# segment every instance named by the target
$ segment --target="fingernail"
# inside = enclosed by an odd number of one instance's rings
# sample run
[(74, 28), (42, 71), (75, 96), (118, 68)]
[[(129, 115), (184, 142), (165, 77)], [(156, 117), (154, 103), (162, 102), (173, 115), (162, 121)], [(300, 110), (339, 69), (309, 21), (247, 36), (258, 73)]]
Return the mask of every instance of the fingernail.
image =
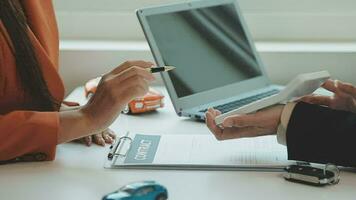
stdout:
[(108, 136), (105, 136), (104, 139), (106, 143), (111, 143), (112, 139)]
[(84, 139), (87, 146), (90, 146), (91, 145), (91, 141), (90, 138), (87, 137)]
[(336, 80), (335, 78), (334, 82), (334, 86), (337, 87), (339, 86), (339, 80)]

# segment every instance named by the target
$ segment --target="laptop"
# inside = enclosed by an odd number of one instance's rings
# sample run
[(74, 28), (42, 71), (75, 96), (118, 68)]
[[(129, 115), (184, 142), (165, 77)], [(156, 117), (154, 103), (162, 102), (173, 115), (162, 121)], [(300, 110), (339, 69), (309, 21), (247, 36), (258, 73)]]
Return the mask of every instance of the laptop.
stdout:
[(176, 112), (180, 116), (184, 116), (200, 120), (205, 120), (205, 113), (209, 107), (213, 107), (225, 113), (255, 101), (278, 93), (282, 87), (272, 84), (266, 73), (265, 69), (257, 52), (240, 10), (236, 1), (232, 0), (206, 0), (202, 1), (194, 1), (156, 7), (145, 8), (137, 10), (137, 15), (156, 62), (158, 66), (176, 66), (175, 70), (168, 72), (160, 73), (168, 91)]

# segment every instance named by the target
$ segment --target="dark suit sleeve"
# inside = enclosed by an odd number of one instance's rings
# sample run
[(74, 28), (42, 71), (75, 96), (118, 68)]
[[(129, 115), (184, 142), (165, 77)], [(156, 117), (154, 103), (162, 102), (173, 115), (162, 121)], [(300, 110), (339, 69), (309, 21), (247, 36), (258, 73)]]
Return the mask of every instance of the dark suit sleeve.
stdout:
[(356, 114), (349, 112), (333, 110), (326, 107), (299, 102), (295, 107), (288, 123), (286, 138), (287, 139), (288, 159), (293, 160), (304, 161), (318, 163), (331, 163), (343, 166), (356, 166)]

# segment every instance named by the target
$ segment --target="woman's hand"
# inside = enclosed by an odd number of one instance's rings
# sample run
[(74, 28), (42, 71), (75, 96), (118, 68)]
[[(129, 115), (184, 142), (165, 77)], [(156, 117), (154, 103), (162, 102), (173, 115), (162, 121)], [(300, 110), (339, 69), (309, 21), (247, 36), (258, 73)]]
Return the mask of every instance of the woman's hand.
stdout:
[(147, 69), (153, 66), (154, 63), (142, 61), (127, 61), (109, 73), (103, 76), (99, 84), (95, 93), (86, 105), (77, 110), (67, 111), (60, 112), (60, 125), (58, 143), (62, 143), (86, 136), (90, 135), (90, 133), (100, 133), (107, 129), (111, 123), (115, 120), (128, 103), (135, 98), (143, 96), (148, 92), (148, 83), (156, 79), (154, 77)]
[(90, 99), (86, 106), (82, 109), (87, 115), (92, 122), (96, 124), (95, 129), (100, 131), (106, 129), (111, 124), (130, 101), (137, 97), (144, 96), (148, 91), (148, 82), (155, 80), (154, 76), (146, 69), (151, 67), (154, 63), (142, 61), (127, 61), (109, 73), (104, 75), (101, 80), (94, 95)]
[(322, 87), (334, 93), (334, 95), (332, 96), (321, 96), (311, 95), (303, 97), (301, 100), (302, 101), (313, 104), (317, 104), (326, 106), (332, 108), (332, 109), (348, 111), (356, 113), (356, 87), (351, 84), (335, 80), (327, 80), (323, 85)]
[(217, 126), (214, 120), (221, 112), (213, 109), (209, 109), (206, 114), (206, 123), (208, 127), (218, 140), (223, 140), (239, 138), (260, 136), (274, 134), (276, 133), (284, 106), (282, 105), (278, 105), (257, 112), (252, 114), (237, 115), (228, 117), (222, 123), (221, 127)]

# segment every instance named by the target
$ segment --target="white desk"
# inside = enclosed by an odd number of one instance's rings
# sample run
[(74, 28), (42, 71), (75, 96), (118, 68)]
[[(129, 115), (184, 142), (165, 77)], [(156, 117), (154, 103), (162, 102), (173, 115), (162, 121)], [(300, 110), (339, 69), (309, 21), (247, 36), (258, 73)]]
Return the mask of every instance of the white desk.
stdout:
[[(356, 199), (356, 173), (342, 172), (339, 185), (321, 188), (286, 182), (279, 173), (268, 172), (247, 172), (191, 171), (125, 170), (108, 170), (103, 168), (104, 159), (107, 155), (107, 148), (96, 146), (88, 147), (78, 144), (70, 143), (58, 146), (56, 160), (52, 162), (11, 164), (0, 166), (0, 200), (21, 199), (32, 200), (72, 200), (82, 199), (87, 200), (99, 200), (105, 194), (113, 191), (125, 184), (142, 180), (155, 180), (166, 186), (169, 191), (170, 199), (179, 200), (217, 199), (221, 200), (252, 199), (270, 200), (287, 199), (304, 200), (315, 199), (319, 200)], [(112, 125), (112, 129), (122, 134), (129, 126), (131, 131), (142, 131), (142, 133), (195, 133), (209, 134), (208, 130), (203, 123), (193, 121), (177, 117), (167, 96), (165, 108), (154, 113), (136, 116), (121, 115), (117, 121)], [(82, 91), (76, 90), (71, 94), (70, 99), (82, 99)]]

